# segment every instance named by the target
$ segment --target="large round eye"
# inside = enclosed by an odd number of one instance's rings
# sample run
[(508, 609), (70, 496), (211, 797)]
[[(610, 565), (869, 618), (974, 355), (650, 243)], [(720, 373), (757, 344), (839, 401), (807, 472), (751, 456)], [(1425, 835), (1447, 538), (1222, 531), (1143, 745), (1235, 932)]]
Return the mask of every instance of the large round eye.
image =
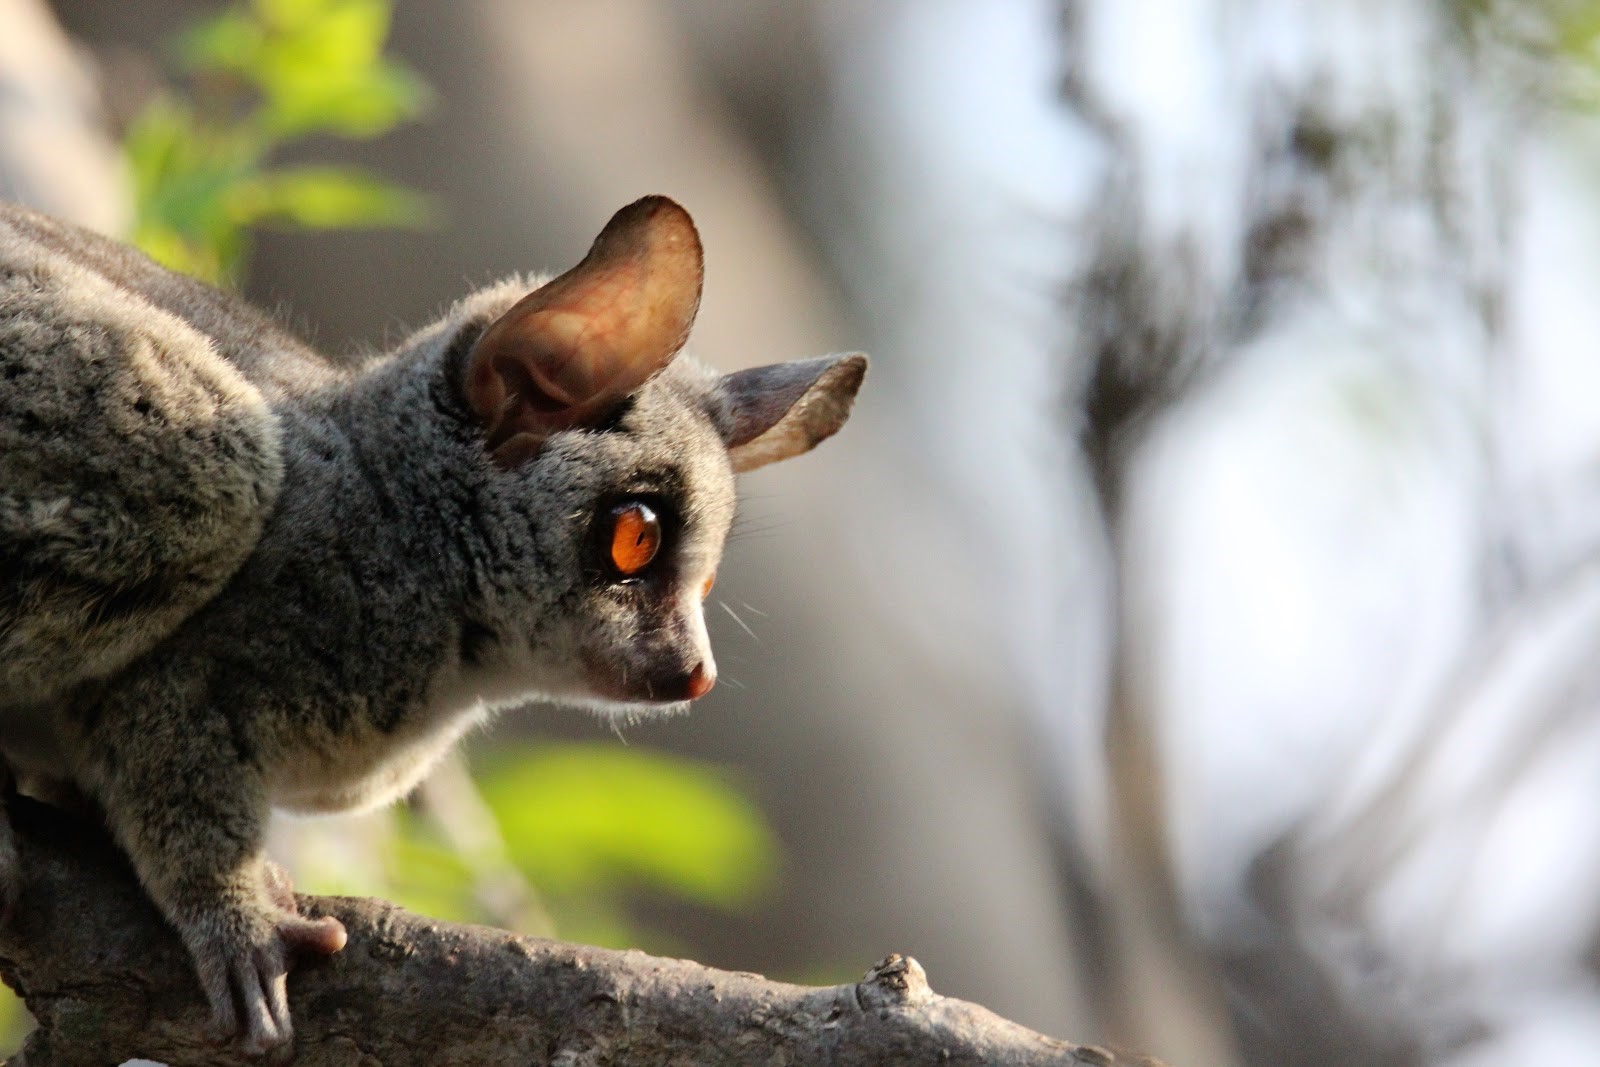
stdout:
[(618, 505), (611, 510), (610, 562), (623, 577), (634, 577), (641, 573), (654, 559), (660, 547), (662, 536), (660, 521), (652, 508), (640, 501), (631, 501)]

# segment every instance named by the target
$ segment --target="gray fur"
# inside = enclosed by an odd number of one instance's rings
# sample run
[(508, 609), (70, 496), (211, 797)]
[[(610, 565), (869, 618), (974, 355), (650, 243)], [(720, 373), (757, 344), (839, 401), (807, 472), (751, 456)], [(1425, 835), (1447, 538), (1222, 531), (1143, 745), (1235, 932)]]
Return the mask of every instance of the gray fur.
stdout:
[[(264, 865), (262, 837), (269, 806), (333, 812), (384, 804), (410, 789), (454, 740), (497, 707), (550, 696), (625, 714), (674, 706), (679, 680), (697, 667), (714, 676), (700, 604), (736, 508), (729, 435), (750, 432), (750, 403), (778, 430), (790, 410), (833, 412), (763, 462), (804, 451), (842, 425), (865, 363), (859, 355), (817, 362), (813, 386), (775, 406), (680, 355), (601, 423), (553, 433), (532, 458), (507, 471), (489, 460), (481, 427), (461, 398), (460, 377), (474, 339), (531, 288), (515, 279), (473, 295), (390, 353), (346, 369), (324, 360), (254, 311), (116, 244), (13, 207), (0, 211), (0, 749), (28, 791), (80, 790), (98, 802), (154, 899), (187, 941), (219, 1026), (266, 1050), (291, 1036), (283, 980), (290, 946), (336, 951), (343, 931), (292, 914)], [(660, 501), (677, 519), (662, 562), (645, 581), (621, 585), (596, 569), (593, 524), (607, 500), (640, 493)]]

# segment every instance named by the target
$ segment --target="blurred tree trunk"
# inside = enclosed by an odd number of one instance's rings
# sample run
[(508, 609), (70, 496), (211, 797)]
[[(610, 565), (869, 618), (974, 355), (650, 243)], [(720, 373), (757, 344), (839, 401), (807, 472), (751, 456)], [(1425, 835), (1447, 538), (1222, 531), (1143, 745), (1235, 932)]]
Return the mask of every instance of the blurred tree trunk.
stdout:
[[(817, 62), (711, 64), (733, 109), (752, 128), (870, 328), (890, 411), (878, 448), (914, 477), (909, 495), (881, 487), (855, 523), (863, 545), (908, 519), (923, 533), (901, 568), (884, 560), (874, 580), (911, 602), (924, 575), (938, 575), (945, 604), (922, 604), (908, 642), (1001, 665), (1034, 715), (1070, 842), (1066, 884), (1083, 886), (1080, 949), (1096, 976), (1124, 976), (1101, 1022), (1115, 1038), (1195, 1063), (1461, 1062), (1559, 1031), (1586, 997), (1591, 911), (1561, 901), (1562, 868), (1526, 833), (1523, 847), (1488, 847), (1521, 790), (1576, 790), (1558, 809), (1563, 826), (1584, 807), (1572, 779), (1591, 752), (1579, 695), (1516, 730), (1514, 702), (1473, 698), (1481, 689), (1519, 691), (1505, 624), (1532, 640), (1587, 618), (1577, 564), (1600, 542), (1595, 480), (1600, 401), (1581, 346), (1596, 334), (1594, 229), (1549, 91), (1559, 75), (1549, 8), (1443, 2), (1305, 4), (1090, 0), (998, 5), (811, 3)], [(1541, 872), (1510, 929), (1551, 950), (1542, 961), (1492, 941), (1490, 856)], [(1459, 751), (1483, 730), (1528, 758), (1471, 762), (1468, 789), (1429, 750)], [(1592, 846), (1570, 834), (1548, 843), (1587, 887)], [(1489, 996), (1485, 974), (1514, 973), (1552, 996)], [(1555, 688), (1582, 689), (1570, 661), (1551, 653), (1538, 675)], [(1434, 867), (1439, 851), (1461, 836), (1481, 843)], [(1453, 946), (1442, 916), (1453, 915), (1476, 940)], [(1566, 769), (1550, 765), (1559, 739), (1578, 744)], [(727, 25), (687, 2), (695, 26)], [(982, 627), (944, 622), (951, 615), (975, 610)], [(960, 506), (918, 511), (918, 496)]]
[(124, 233), (130, 220), (131, 196), (119, 151), (105, 131), (97, 83), (85, 59), (65, 36), (44, 0), (0, 0), (0, 145), (0, 196), (112, 235)]
[(1533, 204), (1561, 203), (1575, 225), (1594, 213), (1571, 199), (1550, 90), (1562, 71), (1556, 8), (1424, 3), (1297, 5), (1065, 2), (1066, 103), (1100, 147), (1082, 267), (1068, 283), (1067, 359), (1082, 375), (1069, 398), (1115, 550), (1118, 618), (1107, 735), (1126, 864), (1105, 888), (1125, 945), (1150, 944), (1152, 957), (1124, 953), (1142, 1026), (1119, 1036), (1155, 1050), (1179, 1048), (1160, 1034), (1175, 1017), (1138, 976), (1182, 973), (1218, 1021), (1225, 1002), (1245, 1061), (1260, 1064), (1562, 1062), (1593, 1047), (1595, 912), (1569, 882), (1598, 891), (1593, 836), (1572, 831), (1600, 794), (1579, 784), (1600, 762), (1589, 671), (1571, 659), (1571, 640), (1597, 640), (1582, 559), (1600, 544), (1592, 479), (1600, 401), (1564, 399), (1558, 381), (1583, 391), (1594, 312), (1561, 303), (1574, 274), (1595, 285), (1594, 256), (1550, 247)]

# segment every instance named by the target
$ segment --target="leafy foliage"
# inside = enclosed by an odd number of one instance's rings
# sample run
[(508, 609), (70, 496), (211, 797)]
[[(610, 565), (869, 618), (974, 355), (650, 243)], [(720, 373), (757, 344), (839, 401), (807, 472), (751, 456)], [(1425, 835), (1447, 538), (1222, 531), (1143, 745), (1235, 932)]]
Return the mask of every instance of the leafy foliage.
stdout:
[[(771, 886), (778, 866), (774, 837), (754, 803), (727, 776), (704, 764), (658, 752), (603, 743), (549, 743), (496, 752), (476, 776), (507, 845), (510, 860), (540, 893), (562, 937), (617, 947), (662, 944), (661, 933), (640, 929), (630, 920), (626, 906), (629, 895), (640, 890), (727, 912), (752, 904)], [(390, 889), (402, 903), (428, 914), (473, 920), (471, 872), (414, 817), (404, 818), (393, 855)]]
[(331, 166), (271, 166), (269, 160), (285, 146), (313, 134), (372, 139), (421, 114), (431, 101), (429, 90), (414, 72), (382, 54), (390, 25), (391, 0), (250, 0), (191, 27), (177, 43), (177, 60), (193, 89), (187, 96), (164, 95), (151, 102), (131, 125), (124, 143), (135, 184), (136, 222), (132, 240), (164, 265), (217, 283), (236, 283), (248, 251), (250, 229), (264, 225), (319, 229), (423, 225), (435, 214), (428, 198), (359, 169)]

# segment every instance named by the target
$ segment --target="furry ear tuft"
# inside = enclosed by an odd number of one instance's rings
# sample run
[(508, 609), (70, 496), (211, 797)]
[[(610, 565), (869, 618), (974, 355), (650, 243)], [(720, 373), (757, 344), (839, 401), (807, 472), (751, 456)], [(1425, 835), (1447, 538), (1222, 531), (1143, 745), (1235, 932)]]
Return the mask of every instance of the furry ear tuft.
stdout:
[(698, 308), (703, 278), (703, 252), (694, 224), (685, 210), (667, 197), (647, 196), (614, 214), (581, 263), (523, 298), (484, 332), (467, 360), (462, 388), (467, 404), (483, 425), (488, 449), (499, 466), (509, 468), (531, 459), (551, 433), (602, 422), (622, 400), (667, 365), (684, 344)]
[(735, 472), (744, 472), (805, 453), (838, 431), (846, 421), (866, 371), (868, 361), (864, 354), (855, 353), (777, 364), (729, 374), (722, 378), (722, 390), (728, 404), (729, 417), (723, 435)]

